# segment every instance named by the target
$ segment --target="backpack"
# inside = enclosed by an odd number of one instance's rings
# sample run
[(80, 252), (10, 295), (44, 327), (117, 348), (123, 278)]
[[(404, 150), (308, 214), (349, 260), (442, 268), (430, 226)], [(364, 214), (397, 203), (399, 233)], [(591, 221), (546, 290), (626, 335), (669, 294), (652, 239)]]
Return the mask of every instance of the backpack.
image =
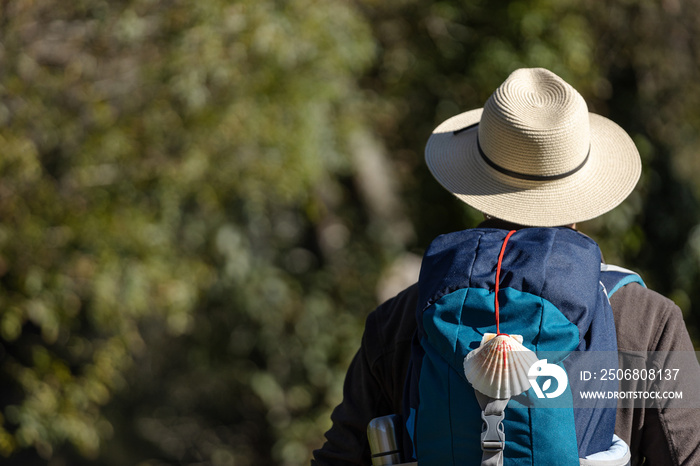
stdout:
[[(631, 271), (602, 264), (600, 249), (592, 239), (570, 228), (527, 228), (515, 231), (495, 229), (470, 229), (437, 237), (424, 254), (418, 286), (417, 330), (413, 340), (403, 403), (403, 457), (424, 465), (531, 465), (628, 464), (629, 450), (614, 434), (616, 400), (599, 399), (579, 408), (573, 404), (573, 394), (582, 389), (617, 390), (617, 381), (579, 380), (571, 375), (585, 369), (586, 360), (571, 355), (589, 355), (613, 370), (618, 367), (616, 333), (609, 296), (627, 283), (644, 281)], [(486, 366), (502, 371), (501, 380), (525, 380), (524, 387), (484, 395), (497, 383), (489, 379), (483, 389), (483, 374), (466, 378), (471, 366), (485, 354), (511, 348), (503, 342), (523, 348), (521, 352), (498, 353)], [(596, 458), (610, 458), (620, 456), (623, 462), (596, 462)]]

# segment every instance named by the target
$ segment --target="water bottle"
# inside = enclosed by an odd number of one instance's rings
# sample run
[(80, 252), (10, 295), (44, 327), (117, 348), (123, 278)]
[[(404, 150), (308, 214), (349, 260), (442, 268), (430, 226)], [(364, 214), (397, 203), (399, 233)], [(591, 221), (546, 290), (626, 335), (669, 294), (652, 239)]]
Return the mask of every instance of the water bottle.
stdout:
[(368, 426), (367, 433), (371, 452), (372, 464), (374, 466), (397, 465), (402, 463), (396, 426), (400, 424), (400, 417), (394, 414), (372, 419)]

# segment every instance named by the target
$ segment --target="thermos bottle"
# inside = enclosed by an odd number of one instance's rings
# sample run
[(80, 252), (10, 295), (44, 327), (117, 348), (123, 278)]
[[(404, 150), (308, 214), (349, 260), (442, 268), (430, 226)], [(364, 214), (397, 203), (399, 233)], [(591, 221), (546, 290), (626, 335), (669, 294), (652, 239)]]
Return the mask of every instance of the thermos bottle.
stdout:
[(368, 438), (372, 456), (372, 466), (400, 465), (402, 461), (397, 430), (397, 425), (399, 425), (400, 419), (398, 415), (389, 415), (372, 419), (369, 424), (367, 431)]

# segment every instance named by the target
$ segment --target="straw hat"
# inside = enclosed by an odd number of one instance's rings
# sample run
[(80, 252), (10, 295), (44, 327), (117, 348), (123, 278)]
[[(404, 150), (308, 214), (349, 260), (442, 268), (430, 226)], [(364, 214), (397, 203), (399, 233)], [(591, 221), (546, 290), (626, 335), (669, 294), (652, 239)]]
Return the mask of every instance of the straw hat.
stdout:
[(436, 128), (428, 141), (425, 154), (428, 167), (439, 182), (461, 200), (487, 215), (525, 226), (554, 226), (567, 225), (596, 217), (616, 207), (631, 193), (641, 175), (641, 163), (637, 149), (628, 134), (614, 122), (588, 111), (585, 101), (577, 91), (555, 74), (545, 69), (518, 69), (493, 93), (483, 108), (469, 111), (450, 118)]

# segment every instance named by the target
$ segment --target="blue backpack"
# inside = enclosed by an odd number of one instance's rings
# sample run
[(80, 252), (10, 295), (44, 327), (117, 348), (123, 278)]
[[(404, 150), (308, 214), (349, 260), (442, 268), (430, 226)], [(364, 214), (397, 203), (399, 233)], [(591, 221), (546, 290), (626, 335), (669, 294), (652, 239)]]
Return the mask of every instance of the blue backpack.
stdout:
[[(602, 265), (600, 249), (593, 240), (571, 229), (563, 228), (528, 228), (512, 232), (496, 229), (473, 229), (442, 235), (433, 241), (424, 256), (419, 281), (418, 328), (414, 338), (404, 397), (404, 457), (423, 465), (531, 465), (628, 464), (625, 460), (618, 463), (595, 463), (596, 458), (629, 457), (627, 446), (614, 436), (616, 401), (603, 399), (592, 401), (584, 407), (574, 406), (572, 395), (580, 390), (617, 390), (617, 381), (583, 380), (573, 376), (584, 369), (585, 359), (571, 357), (573, 352), (592, 352), (608, 368), (618, 367), (616, 333), (609, 296), (622, 286), (633, 281), (644, 284), (639, 276), (621, 268)], [(485, 334), (495, 334), (504, 339), (522, 337), (522, 348), (538, 361), (527, 375), (531, 385), (521, 393), (489, 396), (474, 388), (465, 374), (467, 356), (494, 336)], [(509, 371), (523, 371), (504, 359)]]

